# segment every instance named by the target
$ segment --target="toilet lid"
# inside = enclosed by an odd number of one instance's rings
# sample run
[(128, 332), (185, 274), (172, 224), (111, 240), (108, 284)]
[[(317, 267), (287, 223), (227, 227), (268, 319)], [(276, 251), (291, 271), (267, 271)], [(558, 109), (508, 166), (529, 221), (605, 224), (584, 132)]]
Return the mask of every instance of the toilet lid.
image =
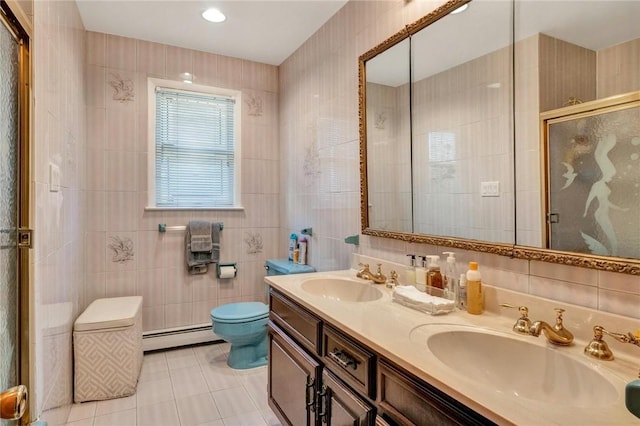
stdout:
[(233, 303), (220, 306), (211, 310), (211, 317), (214, 321), (231, 322), (245, 322), (263, 318), (268, 315), (268, 306), (260, 302), (243, 302), (239, 303)]

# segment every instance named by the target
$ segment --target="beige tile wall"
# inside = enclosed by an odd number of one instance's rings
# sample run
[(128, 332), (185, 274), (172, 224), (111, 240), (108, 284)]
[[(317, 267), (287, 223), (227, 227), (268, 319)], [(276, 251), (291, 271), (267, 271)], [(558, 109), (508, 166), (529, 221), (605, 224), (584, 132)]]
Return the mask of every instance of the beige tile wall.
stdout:
[[(210, 322), (210, 310), (218, 305), (240, 301), (265, 300), (265, 289), (262, 280), (264, 259), (287, 255), (278, 251), (279, 202), (278, 93), (278, 69), (273, 66), (196, 51), (88, 31), (86, 44), (87, 68), (87, 166), (89, 173), (87, 185), (87, 230), (84, 241), (87, 259), (86, 304), (97, 298), (133, 295), (143, 295), (143, 322), (145, 330), (155, 330)], [(147, 196), (147, 77), (177, 80), (184, 71), (195, 75), (194, 83), (243, 91), (241, 197), (244, 211), (145, 211)], [(238, 276), (231, 280), (217, 280), (214, 267), (204, 276), (190, 276), (185, 269), (184, 231), (158, 233), (158, 224), (164, 223), (168, 226), (186, 225), (191, 218), (223, 222), (221, 262), (238, 262)], [(125, 262), (116, 262), (110, 245), (119, 239), (133, 244), (133, 258)], [(124, 102), (116, 99), (112, 82), (120, 78), (133, 86), (133, 96)], [(257, 252), (246, 243), (252, 238), (263, 241)], [(262, 107), (252, 111), (249, 102)]]
[(372, 83), (367, 83), (367, 103), (373, 107), (367, 109), (367, 138), (370, 148), (367, 153), (369, 207), (369, 222), (373, 228), (408, 232), (412, 231), (410, 128), (409, 123), (409, 85), (394, 87)]
[[(34, 357), (34, 369), (30, 392), (35, 397), (32, 418), (51, 408), (72, 403), (72, 351), (71, 332), (73, 321), (83, 308), (84, 274), (84, 229), (85, 207), (83, 191), (86, 179), (85, 161), (84, 56), (85, 33), (75, 2), (54, 2), (34, 1), (33, 5), (34, 37), (32, 45), (34, 130), (32, 164), (33, 168), (32, 183), (35, 230), (33, 260), (34, 317), (31, 349)], [(58, 165), (61, 175), (61, 187), (59, 192), (51, 192), (49, 185), (49, 164)]]
[[(510, 48), (503, 48), (414, 83), (413, 88), (412, 112), (414, 171), (414, 212), (416, 232), (498, 242), (514, 243), (512, 147), (512, 57)], [(499, 183), (500, 197), (481, 197), (479, 182), (492, 181)], [(440, 133), (451, 139), (450, 150), (443, 150), (440, 143), (433, 141)]]
[[(358, 87), (357, 72), (358, 56), (437, 6), (437, 1), (390, 1), (374, 2), (350, 1), (324, 26), (280, 66), (280, 97), (282, 224), (280, 240), (286, 241), (286, 233), (308, 226), (314, 227), (311, 257), (312, 264), (323, 270), (350, 267), (348, 254), (355, 248), (344, 244), (343, 237), (359, 232), (360, 226), (358, 171)], [(640, 319), (640, 277), (514, 259), (482, 253), (458, 251), (459, 269), (464, 270), (467, 261), (476, 260), (480, 262), (484, 279), (490, 284), (540, 296), (591, 307)], [(358, 253), (404, 263), (406, 253), (427, 254), (441, 253), (446, 248), (411, 244), (402, 241), (361, 236)], [(537, 137), (530, 136), (521, 142), (519, 132), (516, 150), (522, 152), (517, 164), (518, 172), (534, 177), (538, 176)], [(523, 86), (535, 88), (519, 92), (524, 99), (529, 98), (534, 106), (539, 103), (536, 85), (538, 65), (531, 63), (516, 63), (527, 79)], [(524, 132), (537, 132), (537, 126), (531, 122)], [(305, 173), (305, 165), (315, 165), (312, 173)], [(319, 128), (332, 129), (330, 134), (320, 133)], [(520, 110), (515, 114), (526, 114), (532, 111)], [(520, 190), (535, 191), (525, 185)], [(325, 184), (329, 181), (339, 183), (333, 186)], [(536, 43), (525, 48), (537, 49)], [(545, 313), (550, 319), (554, 313)]]

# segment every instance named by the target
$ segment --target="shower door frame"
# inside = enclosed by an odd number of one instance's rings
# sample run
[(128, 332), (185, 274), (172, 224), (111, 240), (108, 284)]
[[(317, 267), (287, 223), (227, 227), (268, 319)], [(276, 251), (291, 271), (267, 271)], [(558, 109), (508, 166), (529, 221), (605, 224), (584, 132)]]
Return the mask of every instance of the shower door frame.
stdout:
[[(18, 212), (17, 225), (19, 230), (31, 230), (30, 211), (30, 184), (31, 180), (30, 155), (31, 116), (30, 112), (31, 82), (30, 37), (12, 9), (11, 4), (4, 0), (0, 0), (0, 25), (5, 25), (17, 37), (19, 48), (18, 129), (18, 171), (17, 200)], [(30, 268), (31, 240), (28, 244), (20, 244), (17, 253), (17, 323), (18, 334), (17, 351), (17, 382), (27, 386), (30, 391), (35, 390), (34, 384), (31, 380), (30, 368), (31, 364), (30, 350), (30, 291)], [(18, 423), (26, 426), (31, 422), (30, 409), (34, 400), (31, 395), (28, 402), (26, 411)]]

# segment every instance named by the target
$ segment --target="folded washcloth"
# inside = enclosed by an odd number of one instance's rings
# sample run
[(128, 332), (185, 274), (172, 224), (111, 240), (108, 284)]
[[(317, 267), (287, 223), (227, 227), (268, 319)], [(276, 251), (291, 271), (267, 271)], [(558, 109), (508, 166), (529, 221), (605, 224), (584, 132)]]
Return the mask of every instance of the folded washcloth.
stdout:
[(451, 300), (445, 299), (440, 297), (432, 296), (420, 291), (415, 286), (395, 286), (392, 299), (395, 302), (414, 309), (434, 315), (447, 313), (453, 311), (455, 308), (455, 303)]
[(191, 245), (190, 248), (191, 252), (211, 252), (213, 247), (212, 234), (212, 227), (210, 222), (202, 221), (190, 221), (189, 224), (190, 241)]

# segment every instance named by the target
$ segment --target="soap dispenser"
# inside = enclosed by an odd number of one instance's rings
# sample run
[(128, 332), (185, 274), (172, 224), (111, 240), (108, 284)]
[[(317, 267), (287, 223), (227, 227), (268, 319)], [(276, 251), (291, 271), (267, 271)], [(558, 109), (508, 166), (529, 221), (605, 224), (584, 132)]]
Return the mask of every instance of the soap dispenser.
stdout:
[(440, 257), (437, 255), (428, 256), (430, 261), (427, 269), (427, 293), (438, 296), (442, 296), (442, 290), (444, 286), (442, 275), (440, 271), (440, 267), (439, 263)]
[(413, 254), (406, 255), (410, 258), (409, 262), (409, 266), (406, 268), (405, 277), (407, 284), (415, 286), (416, 284), (416, 256)]
[(444, 273), (444, 282), (445, 292), (444, 297), (451, 300), (457, 300), (457, 296), (459, 292), (459, 273), (457, 272), (455, 254), (454, 252), (443, 252), (444, 255), (447, 255)]
[(479, 271), (477, 262), (469, 262), (469, 268), (466, 274), (467, 284), (466, 282), (467, 290), (467, 312), (471, 314), (482, 314), (484, 310), (484, 295), (482, 287), (481, 276)]
[(416, 282), (416, 288), (421, 291), (426, 291), (426, 276), (427, 272), (426, 267), (426, 256), (418, 256), (419, 262), (418, 260), (418, 265), (415, 270)]

